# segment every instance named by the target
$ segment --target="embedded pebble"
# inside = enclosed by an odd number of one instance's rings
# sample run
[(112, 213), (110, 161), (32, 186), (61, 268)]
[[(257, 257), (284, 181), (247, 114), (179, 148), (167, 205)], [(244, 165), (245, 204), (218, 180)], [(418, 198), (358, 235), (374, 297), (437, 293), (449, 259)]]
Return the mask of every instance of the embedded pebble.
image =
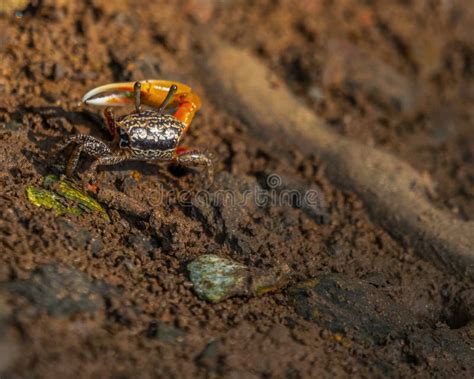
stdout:
[(189, 264), (188, 268), (195, 292), (201, 299), (216, 303), (233, 296), (242, 295), (250, 295), (257, 296), (280, 289), (286, 284), (289, 276), (289, 270), (288, 266), (284, 265), (276, 270), (269, 271), (255, 270), (231, 260), (211, 254), (207, 254), (200, 257)]

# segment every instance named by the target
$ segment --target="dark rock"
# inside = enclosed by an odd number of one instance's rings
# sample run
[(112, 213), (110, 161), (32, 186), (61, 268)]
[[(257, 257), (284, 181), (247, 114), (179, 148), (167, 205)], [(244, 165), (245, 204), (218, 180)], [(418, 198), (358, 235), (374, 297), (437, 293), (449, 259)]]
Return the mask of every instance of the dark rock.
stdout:
[(474, 372), (474, 353), (471, 347), (466, 344), (455, 331), (447, 329), (433, 331), (407, 333), (405, 340), (405, 347), (404, 351), (405, 355), (418, 364), (424, 364), (438, 370), (444, 370), (451, 365), (467, 372)]
[(335, 333), (347, 334), (358, 340), (377, 344), (382, 343), (389, 337), (400, 336), (408, 326), (414, 325), (418, 322), (408, 311), (372, 286), (361, 281), (354, 281), (342, 275), (324, 275), (304, 282), (290, 289), (290, 294), (293, 300), (297, 313), (309, 320), (313, 321)]
[(0, 289), (5, 289), (13, 293), (26, 297), (39, 308), (44, 309), (50, 314), (56, 316), (67, 316), (82, 312), (95, 312), (103, 308), (104, 304), (102, 295), (107, 292), (107, 288), (104, 284), (91, 280), (87, 275), (70, 268), (65, 268), (54, 265), (48, 265), (40, 268), (32, 274), (29, 279), (0, 283)]
[[(446, 370), (473, 372), (474, 364), (472, 349), (463, 339), (462, 334), (456, 330), (443, 329), (435, 330), (423, 320), (418, 320), (408, 309), (394, 301), (380, 290), (365, 282), (351, 279), (341, 274), (331, 274), (320, 276), (301, 283), (291, 288), (288, 293), (298, 314), (337, 335), (342, 335), (364, 345), (382, 346), (399, 354), (404, 355), (406, 360), (416, 364)], [(382, 362), (377, 360), (376, 365), (382, 364), (387, 372), (395, 370), (391, 362)]]

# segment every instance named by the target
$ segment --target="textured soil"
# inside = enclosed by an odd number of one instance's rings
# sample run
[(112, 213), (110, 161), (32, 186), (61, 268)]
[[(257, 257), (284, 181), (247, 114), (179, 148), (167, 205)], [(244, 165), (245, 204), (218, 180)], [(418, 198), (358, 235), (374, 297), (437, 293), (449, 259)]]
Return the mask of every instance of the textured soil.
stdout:
[[(474, 288), (471, 281), (449, 274), (425, 261), (403, 241), (395, 240), (369, 216), (363, 204), (354, 194), (343, 192), (325, 179), (325, 163), (317, 156), (303, 156), (295, 145), (293, 158), (280, 157), (246, 131), (249, 126), (215, 106), (205, 89), (206, 77), (197, 70), (203, 41), (202, 26), (229, 43), (252, 52), (338, 133), (391, 152), (436, 182), (433, 204), (469, 221), (474, 211), (474, 39), (472, 33), (474, 7), (470, 1), (258, 1), (126, 1), (116, 2), (96, 0), (77, 2), (37, 1), (16, 14), (9, 11), (0, 16), (0, 372), (1, 378), (101, 377), (239, 377), (286, 378), (368, 376), (472, 377), (474, 373)], [(159, 78), (189, 83), (204, 102), (187, 136), (186, 144), (208, 150), (214, 156), (216, 176), (211, 195), (222, 188), (240, 196), (248, 189), (269, 190), (268, 175), (279, 175), (285, 188), (318, 188), (323, 207), (318, 212), (277, 203), (257, 204), (254, 198), (237, 208), (216, 200), (210, 207), (196, 202), (179, 202), (173, 190), (203, 185), (201, 175), (193, 170), (149, 163), (126, 163), (99, 171), (99, 185), (117, 190), (154, 212), (150, 220), (106, 206), (111, 223), (94, 213), (62, 216), (29, 203), (25, 193), (26, 186), (41, 184), (45, 175), (59, 173), (67, 156), (47, 157), (53, 146), (69, 134), (84, 133), (108, 140), (99, 109), (81, 104), (83, 93), (101, 83)], [(237, 296), (215, 304), (198, 299), (185, 266), (203, 253), (227, 257), (255, 269), (270, 269), (287, 263), (292, 272), (288, 288), (258, 297)], [(91, 160), (82, 159), (79, 174)]]

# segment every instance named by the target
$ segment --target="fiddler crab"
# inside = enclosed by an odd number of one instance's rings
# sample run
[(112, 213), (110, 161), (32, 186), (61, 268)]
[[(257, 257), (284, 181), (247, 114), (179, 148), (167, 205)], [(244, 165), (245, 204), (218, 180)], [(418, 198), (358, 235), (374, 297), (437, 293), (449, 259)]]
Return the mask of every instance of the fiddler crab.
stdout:
[[(210, 156), (202, 152), (179, 144), (189, 128), (195, 114), (201, 106), (200, 98), (186, 84), (162, 80), (147, 80), (134, 82), (114, 83), (100, 86), (91, 90), (85, 94), (82, 101), (87, 104), (108, 106), (104, 111), (105, 122), (113, 140), (107, 143), (93, 136), (80, 134), (69, 137), (54, 150), (59, 152), (74, 143), (74, 147), (67, 162), (65, 172), (67, 176), (72, 176), (77, 166), (81, 153), (85, 153), (95, 159), (85, 176), (84, 185), (88, 186), (95, 181), (97, 166), (112, 165), (128, 160), (143, 161), (167, 161), (186, 166), (202, 165), (207, 168), (207, 187), (213, 182), (213, 165)], [(135, 104), (135, 111), (127, 115), (116, 118), (110, 106), (122, 106), (127, 104)], [(178, 108), (173, 115), (165, 114), (164, 110), (169, 107)], [(155, 108), (157, 110), (142, 110), (142, 104)]]

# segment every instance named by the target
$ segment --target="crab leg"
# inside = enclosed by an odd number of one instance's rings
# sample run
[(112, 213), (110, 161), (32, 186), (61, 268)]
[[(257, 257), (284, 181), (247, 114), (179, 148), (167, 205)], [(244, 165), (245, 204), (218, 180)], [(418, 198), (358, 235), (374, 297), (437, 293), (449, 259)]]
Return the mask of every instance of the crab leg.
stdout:
[(205, 185), (206, 189), (210, 187), (214, 180), (214, 173), (212, 160), (210, 156), (205, 153), (201, 151), (184, 146), (179, 146), (176, 150), (176, 154), (174, 159), (176, 163), (186, 166), (192, 166), (201, 165), (206, 167), (207, 171), (206, 173), (207, 177)]
[[(201, 106), (201, 101), (199, 97), (193, 93), (191, 87), (181, 83), (163, 80), (145, 80), (140, 82), (140, 103), (159, 109), (170, 92), (170, 88), (175, 84), (176, 90), (172, 93), (172, 97), (168, 102), (167, 107), (176, 107), (178, 108), (174, 115), (178, 119), (184, 123), (187, 129), (191, 123), (194, 116)], [(95, 105), (120, 106), (128, 104), (135, 104), (134, 86), (136, 82), (109, 83), (95, 88), (85, 94), (82, 101), (88, 104)]]

